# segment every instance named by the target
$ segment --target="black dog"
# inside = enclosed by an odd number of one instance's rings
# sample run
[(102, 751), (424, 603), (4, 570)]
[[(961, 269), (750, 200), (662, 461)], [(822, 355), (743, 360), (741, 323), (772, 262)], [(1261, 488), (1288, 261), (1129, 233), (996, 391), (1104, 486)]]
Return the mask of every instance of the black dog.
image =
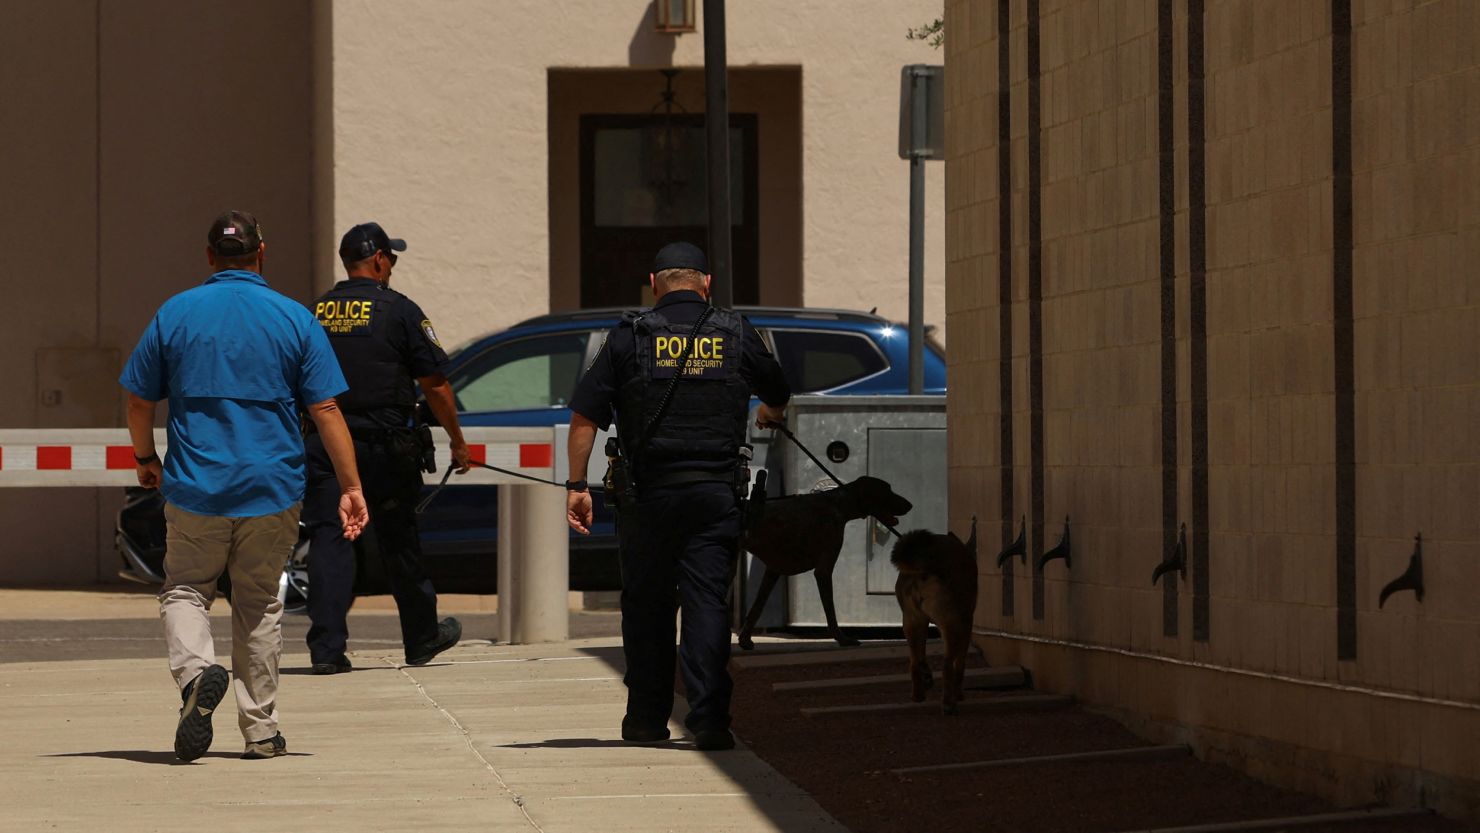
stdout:
[(763, 562), (765, 570), (757, 595), (739, 635), (739, 646), (746, 651), (753, 648), (752, 632), (768, 597), (781, 577), (794, 575), (813, 570), (830, 633), (840, 645), (853, 646), (860, 642), (844, 635), (838, 625), (833, 601), (831, 578), (843, 544), (845, 526), (850, 520), (873, 516), (891, 526), (898, 525), (898, 516), (912, 509), (910, 501), (894, 493), (887, 482), (877, 478), (864, 476), (832, 490), (767, 500), (761, 520), (743, 536), (741, 546)]

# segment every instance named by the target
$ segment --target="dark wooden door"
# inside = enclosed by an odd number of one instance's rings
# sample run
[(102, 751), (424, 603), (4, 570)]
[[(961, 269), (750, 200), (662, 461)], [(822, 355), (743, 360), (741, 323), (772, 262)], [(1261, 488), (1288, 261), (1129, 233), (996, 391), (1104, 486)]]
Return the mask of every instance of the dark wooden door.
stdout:
[[(581, 117), (581, 307), (633, 307), (641, 304), (654, 254), (669, 242), (686, 241), (708, 250), (705, 134), (702, 115), (659, 115), (589, 114)], [(731, 193), (734, 304), (756, 304), (758, 299), (757, 115), (731, 114)]]

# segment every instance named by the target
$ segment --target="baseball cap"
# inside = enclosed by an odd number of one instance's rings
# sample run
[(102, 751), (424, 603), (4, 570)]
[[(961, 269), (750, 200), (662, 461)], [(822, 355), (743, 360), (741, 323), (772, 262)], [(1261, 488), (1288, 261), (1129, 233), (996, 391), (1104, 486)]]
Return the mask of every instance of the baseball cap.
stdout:
[(685, 242), (677, 242), (666, 245), (657, 253), (653, 265), (653, 274), (670, 269), (690, 269), (707, 274), (709, 270), (706, 257), (703, 251), (693, 244)]
[(219, 255), (229, 257), (237, 257), (255, 252), (260, 247), (262, 240), (260, 225), (252, 214), (241, 211), (232, 210), (221, 213), (214, 221), (208, 233), (208, 242), (212, 250)]
[(404, 240), (389, 237), (379, 224), (373, 221), (352, 226), (342, 238), (339, 247), (339, 254), (342, 260), (348, 262), (356, 262), (372, 256), (378, 251), (387, 250), (400, 252), (406, 250), (407, 246)]

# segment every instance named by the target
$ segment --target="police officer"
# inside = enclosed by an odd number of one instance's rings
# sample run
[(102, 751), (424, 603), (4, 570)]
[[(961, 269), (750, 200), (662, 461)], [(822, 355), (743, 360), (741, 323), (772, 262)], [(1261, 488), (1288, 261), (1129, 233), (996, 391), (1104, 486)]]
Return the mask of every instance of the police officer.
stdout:
[(757, 426), (780, 425), (790, 391), (778, 364), (752, 326), (738, 312), (709, 306), (710, 277), (704, 252), (689, 243), (673, 243), (658, 252), (649, 279), (657, 302), (650, 311), (628, 314), (612, 331), (574, 393), (568, 452), (572, 479), (568, 484), (568, 525), (588, 535), (593, 509), (585, 475), (595, 435), (609, 425), (615, 412), (623, 465), (627, 466), (635, 489), (617, 499), (623, 585), (621, 608), (628, 699), (621, 737), (634, 744), (660, 742), (670, 737), (667, 725), (673, 705), (675, 592), (683, 616), (678, 656), (690, 710), (685, 722), (701, 750), (732, 749), (730, 702), (733, 685), (727, 670), (730, 648), (728, 598), (742, 528), (740, 466), (751, 392), (760, 397)]
[(420, 490), (423, 454), (430, 450), (430, 433), (412, 428), (416, 399), (413, 383), (418, 383), (432, 412), (451, 437), (451, 455), (461, 474), (469, 470), (468, 450), (458, 422), (454, 395), (443, 373), (448, 360), (432, 326), (416, 303), (388, 286), (399, 253), (407, 250), (404, 240), (390, 238), (377, 223), (356, 224), (342, 238), (338, 252), (348, 275), (314, 303), (312, 311), (327, 333), (350, 388), (336, 399), (353, 437), (358, 468), (373, 521), (353, 545), (343, 537), (335, 512), (339, 489), (322, 442), (311, 426), (307, 438), (308, 482), (302, 520), (312, 529), (308, 609), (312, 624), (306, 636), (314, 674), (332, 674), (351, 670), (345, 651), (348, 635), (347, 614), (352, 604), (357, 551), (380, 560), (398, 608), (407, 665), (421, 665), (459, 642), (462, 625), (452, 616), (438, 622), (436, 593), (423, 570), (415, 510)]

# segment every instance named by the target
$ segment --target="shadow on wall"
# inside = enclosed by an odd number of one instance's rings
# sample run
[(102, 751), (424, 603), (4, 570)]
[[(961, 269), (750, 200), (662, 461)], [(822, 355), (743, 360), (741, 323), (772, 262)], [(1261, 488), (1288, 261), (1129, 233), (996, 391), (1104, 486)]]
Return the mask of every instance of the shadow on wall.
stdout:
[(628, 57), (629, 65), (635, 67), (660, 66), (672, 66), (677, 36), (659, 33), (656, 28), (656, 19), (657, 7), (656, 3), (649, 3), (629, 44)]

